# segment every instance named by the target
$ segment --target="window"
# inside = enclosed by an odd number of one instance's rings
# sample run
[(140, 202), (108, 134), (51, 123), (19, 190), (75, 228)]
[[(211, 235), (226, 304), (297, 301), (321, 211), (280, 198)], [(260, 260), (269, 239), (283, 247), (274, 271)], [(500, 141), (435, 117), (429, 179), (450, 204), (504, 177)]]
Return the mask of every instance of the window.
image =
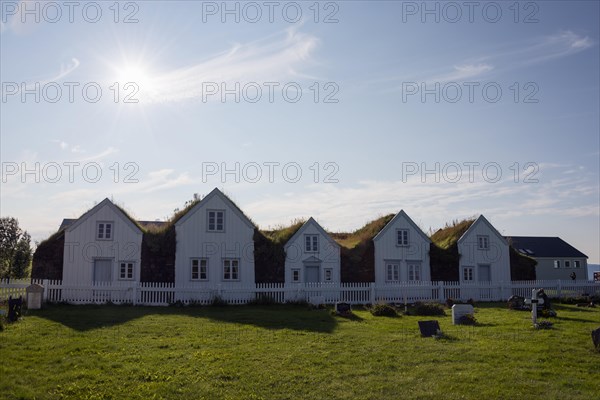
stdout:
[(409, 244), (409, 231), (406, 229), (398, 229), (397, 232), (397, 245), (400, 246), (408, 246)]
[(208, 280), (207, 259), (191, 259), (191, 274), (190, 276), (191, 280)]
[(580, 262), (581, 261), (576, 260), (574, 261), (573, 262), (573, 267), (575, 268), (579, 268), (581, 267)]
[(332, 281), (332, 269), (325, 269), (324, 272), (324, 280), (327, 281)]
[(208, 210), (208, 231), (213, 232), (224, 232), (224, 216), (225, 210)]
[(478, 244), (478, 249), (484, 250), (488, 250), (489, 248), (489, 236), (485, 235), (479, 235), (477, 236)]
[(420, 281), (421, 279), (421, 269), (419, 264), (409, 264), (408, 267), (408, 280), (411, 281)]
[(97, 225), (97, 232), (96, 230), (97, 236), (95, 237), (99, 240), (112, 240), (112, 222), (98, 222)]
[(554, 267), (555, 269), (560, 268), (560, 260), (554, 260)]
[(305, 235), (305, 251), (308, 252), (318, 252), (318, 235)]
[(119, 278), (123, 280), (130, 280), (134, 278), (133, 274), (134, 270), (134, 263), (132, 262), (121, 262), (120, 265), (120, 271)]
[(570, 268), (571, 266), (571, 265), (570, 261), (566, 260), (564, 262), (564, 267), (566, 268)]
[(390, 263), (388, 264), (387, 265), (387, 273), (386, 280), (389, 281), (399, 281), (399, 264)]
[(472, 282), (474, 279), (474, 274), (473, 272), (474, 268), (472, 267), (463, 267), (463, 281), (468, 282)]
[(292, 269), (292, 281), (295, 282), (299, 282), (300, 280), (300, 270), (298, 269)]
[(239, 260), (235, 259), (223, 259), (223, 280), (228, 281), (239, 280)]

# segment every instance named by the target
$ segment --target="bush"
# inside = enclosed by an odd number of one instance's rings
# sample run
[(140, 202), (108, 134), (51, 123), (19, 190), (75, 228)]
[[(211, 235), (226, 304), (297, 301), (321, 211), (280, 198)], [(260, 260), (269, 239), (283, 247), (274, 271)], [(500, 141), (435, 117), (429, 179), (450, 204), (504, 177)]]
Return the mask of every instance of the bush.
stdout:
[(414, 307), (414, 314), (421, 316), (441, 316), (446, 315), (442, 305), (437, 303), (429, 302), (425, 303), (417, 302)]
[(369, 312), (374, 316), (383, 316), (394, 317), (398, 315), (395, 309), (390, 305), (383, 303), (379, 303), (370, 307)]

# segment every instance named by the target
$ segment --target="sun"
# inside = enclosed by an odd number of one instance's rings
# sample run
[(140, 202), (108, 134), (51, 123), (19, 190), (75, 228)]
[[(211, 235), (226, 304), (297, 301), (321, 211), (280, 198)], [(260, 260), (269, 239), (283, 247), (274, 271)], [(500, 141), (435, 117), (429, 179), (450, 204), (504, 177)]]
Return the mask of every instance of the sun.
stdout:
[(157, 79), (148, 68), (142, 64), (128, 64), (130, 63), (114, 68), (115, 72), (115, 76), (114, 80), (118, 83), (122, 91), (130, 93), (132, 98), (134, 97), (142, 101), (151, 101), (151, 99), (156, 97), (158, 89), (157, 84)]

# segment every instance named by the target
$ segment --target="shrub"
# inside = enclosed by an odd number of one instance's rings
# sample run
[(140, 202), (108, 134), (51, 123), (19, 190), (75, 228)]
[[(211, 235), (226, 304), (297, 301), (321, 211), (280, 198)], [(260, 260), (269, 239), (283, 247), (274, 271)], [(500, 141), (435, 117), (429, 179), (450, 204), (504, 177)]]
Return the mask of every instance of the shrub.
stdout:
[(305, 300), (290, 300), (285, 302), (285, 304), (295, 306), (308, 307), (309, 305), (309, 303)]
[(424, 302), (416, 302), (414, 308), (414, 314), (421, 316), (441, 316), (446, 314), (441, 304), (430, 302), (422, 303)]
[(445, 304), (448, 309), (451, 309), (454, 304), (456, 304), (454, 300), (451, 298), (447, 298)]
[(383, 316), (394, 317), (398, 315), (395, 309), (390, 305), (383, 303), (379, 303), (370, 307), (369, 312), (374, 316)]

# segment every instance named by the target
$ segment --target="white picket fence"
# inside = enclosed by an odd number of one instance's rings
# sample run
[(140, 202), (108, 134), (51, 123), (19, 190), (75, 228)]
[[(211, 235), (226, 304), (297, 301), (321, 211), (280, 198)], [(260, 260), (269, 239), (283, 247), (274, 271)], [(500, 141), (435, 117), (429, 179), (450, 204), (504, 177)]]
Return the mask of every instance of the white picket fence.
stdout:
[(48, 280), (0, 280), (0, 301), (4, 301), (10, 297), (26, 296), (26, 287), (33, 283), (41, 284), (44, 288), (44, 301), (49, 302), (65, 302), (75, 304), (99, 304), (106, 303), (162, 306), (179, 302), (183, 304), (209, 304), (218, 298), (230, 304), (245, 304), (252, 301), (264, 299), (279, 303), (303, 301), (331, 304), (341, 301), (353, 304), (364, 304), (380, 302), (393, 303), (412, 303), (418, 301), (434, 301), (443, 302), (450, 297), (455, 300), (496, 301), (504, 301), (512, 295), (530, 297), (533, 289), (544, 288), (549, 297), (573, 297), (585, 294), (592, 295), (600, 295), (600, 282), (586, 281), (517, 281), (502, 283), (486, 283), (464, 284), (457, 282), (407, 282), (391, 285), (377, 285), (373, 282), (359, 283), (311, 283), (299, 284), (263, 283), (252, 285), (220, 284), (213, 287), (180, 287), (172, 283), (116, 282), (87, 285), (67, 285), (60, 281)]

